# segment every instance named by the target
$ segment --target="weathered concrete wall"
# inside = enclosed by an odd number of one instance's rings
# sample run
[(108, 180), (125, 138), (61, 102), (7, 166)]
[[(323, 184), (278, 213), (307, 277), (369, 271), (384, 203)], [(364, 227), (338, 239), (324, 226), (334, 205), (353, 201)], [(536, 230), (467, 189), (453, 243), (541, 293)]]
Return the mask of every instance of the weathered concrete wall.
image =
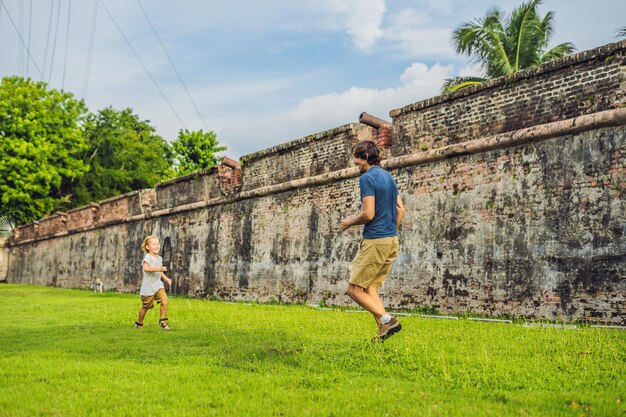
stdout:
[[(514, 83), (507, 79), (463, 95), (436, 106), (416, 104), (394, 112), (392, 155), (384, 164), (396, 178), (408, 211), (400, 234), (401, 251), (384, 291), (384, 300), (392, 307), (432, 307), (444, 312), (475, 312), (485, 314), (625, 323), (626, 310), (626, 109), (622, 109), (626, 74), (625, 42), (568, 58), (567, 65), (556, 65), (516, 76)], [(42, 222), (21, 228), (12, 243), (8, 281), (87, 288), (98, 277), (109, 290), (136, 291), (140, 283), (141, 240), (148, 233), (171, 239), (174, 293), (251, 300), (351, 304), (345, 293), (350, 264), (357, 247), (360, 230), (340, 231), (339, 219), (359, 210), (357, 169), (349, 167), (351, 144), (362, 138), (380, 136), (380, 132), (360, 125), (347, 125), (242, 158), (243, 170), (206, 173), (172, 182), (100, 203), (94, 225), (70, 229), (71, 212), (67, 214), (66, 231), (41, 234)], [(427, 114), (449, 114), (460, 101), (532, 84), (549, 72), (556, 81), (559, 70), (566, 79), (577, 65), (589, 72), (580, 82), (589, 90), (597, 79), (601, 88), (608, 73), (612, 87), (603, 93), (607, 111), (598, 113), (596, 108), (565, 112), (555, 107), (552, 119), (537, 114), (515, 126), (529, 129), (488, 128), (479, 117), (465, 127), (467, 137), (433, 141), (423, 148), (422, 129), (408, 129)], [(510, 101), (493, 101), (494, 114), (505, 114)], [(555, 87), (537, 98), (571, 94)], [(176, 194), (178, 183), (184, 190), (194, 190), (195, 197)], [(515, 115), (506, 115), (506, 126), (514, 126)], [(45, 221), (55, 225), (63, 220), (61, 215)]]
[(8, 242), (6, 238), (0, 240), (0, 282), (4, 282), (6, 279), (8, 270), (9, 262), (9, 251)]
[(626, 316), (626, 126), (584, 132), (522, 146), (448, 160), (395, 172), (408, 207), (406, 225), (401, 234), (402, 242), (409, 242), (410, 250), (403, 250), (396, 270), (397, 278), (389, 289), (400, 305), (429, 305), (448, 312), (473, 311), (531, 317), (570, 317), (592, 320), (596, 318), (621, 324)]

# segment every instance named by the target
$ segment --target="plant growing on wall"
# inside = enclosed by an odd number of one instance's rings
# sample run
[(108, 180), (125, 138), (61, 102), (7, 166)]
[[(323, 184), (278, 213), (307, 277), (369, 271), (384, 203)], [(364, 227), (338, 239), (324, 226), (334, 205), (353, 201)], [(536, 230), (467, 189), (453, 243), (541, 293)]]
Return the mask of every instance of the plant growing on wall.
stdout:
[(6, 216), (0, 216), (0, 241), (9, 237), (10, 237), (13, 227), (12, 223), (8, 217)]
[(79, 125), (86, 111), (84, 103), (75, 99), (70, 93), (49, 89), (45, 82), (36, 82), (16, 76), (3, 78), (0, 87), (0, 134), (3, 138), (0, 142), (0, 216), (5, 216), (18, 225), (38, 219), (58, 209), (71, 199), (71, 183), (85, 175), (87, 167), (82, 160), (82, 154), (86, 148), (86, 143)]
[(216, 154), (227, 149), (225, 146), (220, 146), (214, 131), (205, 132), (202, 130), (191, 132), (185, 129), (181, 129), (176, 140), (172, 144), (175, 153), (179, 163), (177, 169), (177, 174), (180, 176), (201, 170), (205, 170), (217, 165), (219, 160)]
[(462, 88), (478, 84), (488, 79), (503, 76), (556, 59), (561, 58), (572, 53), (575, 49), (574, 45), (568, 42), (560, 44), (550, 49), (546, 50), (554, 29), (554, 12), (550, 11), (542, 18), (537, 11), (538, 6), (542, 4), (542, 0), (531, 0), (520, 5), (509, 15), (503, 15), (501, 11), (495, 8), (488, 11), (484, 18), (465, 23), (456, 29), (453, 34), (453, 42), (457, 53), (466, 55), (473, 58), (474, 62), (480, 64), (486, 76), (482, 77), (456, 77), (447, 79), (442, 88), (442, 93), (450, 93)]

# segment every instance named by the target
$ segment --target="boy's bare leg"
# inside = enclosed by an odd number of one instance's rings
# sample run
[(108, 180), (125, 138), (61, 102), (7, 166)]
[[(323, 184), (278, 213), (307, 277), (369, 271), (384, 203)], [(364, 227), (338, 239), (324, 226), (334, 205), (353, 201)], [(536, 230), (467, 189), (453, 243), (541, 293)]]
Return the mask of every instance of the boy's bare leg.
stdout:
[(139, 313), (137, 323), (142, 324), (143, 324), (144, 318), (148, 310), (142, 307), (142, 308)]
[(166, 318), (167, 316), (168, 302), (169, 301), (165, 300), (161, 302), (160, 307), (160, 319)]
[(373, 315), (377, 323), (380, 323), (381, 316), (385, 314), (385, 310), (379, 297), (376, 288), (372, 288), (376, 296), (372, 296), (368, 291), (371, 291), (372, 287), (365, 289), (356, 285), (349, 283), (348, 290), (348, 295), (362, 307)]

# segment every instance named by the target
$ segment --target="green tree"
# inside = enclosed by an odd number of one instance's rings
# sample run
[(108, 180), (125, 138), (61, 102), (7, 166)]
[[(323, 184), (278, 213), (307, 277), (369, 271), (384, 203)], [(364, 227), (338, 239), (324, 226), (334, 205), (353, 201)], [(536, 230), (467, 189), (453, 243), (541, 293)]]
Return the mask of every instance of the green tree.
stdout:
[(71, 94), (47, 88), (46, 83), (33, 81), (15, 76), (3, 78), (0, 87), (0, 214), (18, 225), (38, 219), (64, 206), (71, 198), (70, 190), (72, 182), (82, 177), (88, 169), (80, 157), (87, 147), (79, 125), (86, 111), (84, 103), (73, 98)]
[(166, 141), (155, 133), (155, 129), (146, 121), (142, 120), (129, 109), (118, 111), (109, 107), (100, 111), (96, 114), (89, 114), (83, 126), (88, 148), (83, 157), (90, 168), (89, 173), (75, 183), (75, 206), (86, 204), (92, 201), (99, 201), (117, 195), (144, 188), (152, 188), (158, 183), (174, 177), (172, 149)]
[(509, 15), (504, 17), (498, 9), (489, 10), (484, 18), (465, 23), (455, 30), (453, 34), (453, 40), (457, 53), (468, 55), (483, 68), (487, 77), (458, 77), (447, 79), (442, 89), (442, 93), (449, 93), (468, 86), (478, 84), (488, 79), (503, 76), (556, 59), (561, 58), (573, 52), (575, 48), (572, 43), (563, 43), (546, 51), (550, 39), (553, 34), (554, 12), (550, 11), (543, 17), (539, 16), (537, 12), (537, 7), (542, 4), (542, 0), (532, 0), (523, 3)]
[(176, 152), (179, 163), (177, 171), (178, 175), (183, 175), (200, 170), (205, 170), (218, 164), (219, 160), (216, 154), (227, 149), (225, 146), (220, 146), (216, 135), (213, 131), (205, 132), (201, 130), (195, 132), (191, 132), (181, 129), (176, 140), (172, 144), (174, 151)]

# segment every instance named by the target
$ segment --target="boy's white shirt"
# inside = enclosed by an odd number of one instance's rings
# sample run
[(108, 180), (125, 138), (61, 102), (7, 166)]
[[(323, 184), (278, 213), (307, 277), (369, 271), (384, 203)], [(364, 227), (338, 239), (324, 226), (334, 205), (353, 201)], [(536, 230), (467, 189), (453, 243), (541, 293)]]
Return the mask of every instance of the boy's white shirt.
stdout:
[(154, 256), (147, 252), (143, 259), (142, 264), (143, 278), (140, 291), (140, 296), (150, 296), (156, 293), (160, 289), (165, 287), (161, 279), (161, 272), (146, 272), (143, 268), (143, 263), (146, 262), (152, 267), (158, 267), (162, 266), (162, 260), (161, 256)]

